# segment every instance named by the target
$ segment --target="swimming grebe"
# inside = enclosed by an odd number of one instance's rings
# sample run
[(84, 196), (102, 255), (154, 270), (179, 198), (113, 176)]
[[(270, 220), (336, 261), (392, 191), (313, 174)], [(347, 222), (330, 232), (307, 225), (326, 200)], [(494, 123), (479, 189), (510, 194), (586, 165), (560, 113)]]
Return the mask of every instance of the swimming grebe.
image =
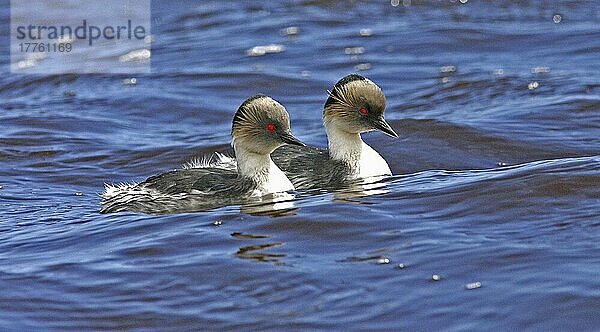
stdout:
[(323, 120), (328, 140), (328, 150), (311, 147), (299, 147), (285, 146), (278, 149), (272, 154), (274, 161), (286, 174), (297, 189), (306, 189), (330, 187), (338, 187), (352, 180), (377, 176), (391, 175), (391, 171), (386, 161), (372, 148), (361, 140), (361, 133), (378, 130), (392, 137), (399, 137), (384, 118), (384, 114), (386, 106), (386, 98), (379, 86), (363, 76), (351, 74), (338, 81), (331, 92), (324, 106)]
[[(176, 208), (182, 200), (206, 201), (208, 206), (214, 201), (215, 203), (232, 202), (245, 198), (292, 190), (295, 188), (285, 175), (273, 162), (269, 154), (284, 144), (305, 146), (291, 134), (289, 115), (282, 105), (268, 96), (258, 94), (244, 101), (234, 115), (232, 126), (232, 143), (235, 153), (235, 161), (228, 163), (214, 162), (199, 166), (174, 170), (151, 177), (139, 184), (115, 186), (107, 185), (105, 190), (102, 212), (133, 211), (167, 212)], [(231, 167), (231, 163), (235, 163), (235, 167)]]

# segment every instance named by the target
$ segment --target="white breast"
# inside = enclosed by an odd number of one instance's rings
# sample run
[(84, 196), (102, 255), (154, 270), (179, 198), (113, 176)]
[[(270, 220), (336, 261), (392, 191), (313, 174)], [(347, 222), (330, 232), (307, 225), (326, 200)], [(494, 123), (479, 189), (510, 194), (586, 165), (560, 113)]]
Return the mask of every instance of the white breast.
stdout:
[(376, 176), (386, 175), (390, 175), (392, 174), (388, 164), (376, 151), (369, 146), (363, 142), (361, 150), (360, 166), (360, 170), (359, 177), (364, 178)]
[(284, 173), (276, 166), (271, 159), (270, 163), (268, 180), (266, 185), (262, 188), (263, 194), (289, 191), (295, 189), (293, 185)]

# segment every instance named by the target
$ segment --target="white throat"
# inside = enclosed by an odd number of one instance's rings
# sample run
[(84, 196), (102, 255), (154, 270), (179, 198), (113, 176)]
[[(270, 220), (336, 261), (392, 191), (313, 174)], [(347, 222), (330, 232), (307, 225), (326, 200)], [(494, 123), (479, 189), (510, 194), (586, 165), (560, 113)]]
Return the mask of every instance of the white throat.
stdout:
[(271, 159), (269, 154), (259, 154), (248, 151), (234, 144), (234, 148), (236, 156), (238, 174), (243, 177), (250, 178), (258, 184), (256, 195), (262, 195), (272, 193), (294, 190), (294, 187), (286, 176), (274, 163)]
[(391, 175), (391, 171), (386, 161), (373, 149), (362, 140), (359, 133), (350, 133), (341, 129), (331, 122), (325, 121), (325, 127), (327, 132), (329, 153), (332, 159), (343, 161), (351, 167), (351, 175), (356, 178), (364, 178), (382, 175)]

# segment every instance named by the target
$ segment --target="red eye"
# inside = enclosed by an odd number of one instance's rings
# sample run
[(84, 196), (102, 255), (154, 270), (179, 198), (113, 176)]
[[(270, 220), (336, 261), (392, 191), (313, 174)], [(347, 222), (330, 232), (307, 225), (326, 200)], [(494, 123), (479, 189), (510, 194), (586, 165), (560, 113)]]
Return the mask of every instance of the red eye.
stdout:
[(368, 110), (367, 109), (363, 107), (364, 108), (360, 108), (358, 112), (362, 115), (366, 115), (368, 114)]
[(274, 124), (270, 123), (268, 125), (267, 123), (266, 129), (271, 132), (274, 132), (276, 130), (276, 126)]

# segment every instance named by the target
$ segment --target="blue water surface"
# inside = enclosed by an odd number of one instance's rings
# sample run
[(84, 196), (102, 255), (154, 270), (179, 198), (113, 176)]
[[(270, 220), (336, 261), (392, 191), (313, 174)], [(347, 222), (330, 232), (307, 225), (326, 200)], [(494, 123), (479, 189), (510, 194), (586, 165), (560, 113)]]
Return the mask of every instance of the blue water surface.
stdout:
[[(49, 76), (10, 74), (8, 49), (9, 3), (3, 0), (0, 12), (1, 75), (0, 82), (0, 330), (18, 331), (113, 330), (440, 330), (455, 331), (528, 330), (594, 331), (600, 329), (600, 40), (600, 3), (596, 1), (302, 1), (230, 2), (206, 1), (156, 1), (152, 3), (152, 73), (143, 75), (71, 74)], [(320, 118), (327, 91), (338, 79), (354, 71), (380, 84), (388, 99), (386, 117), (401, 137), (395, 140), (380, 133), (364, 134), (365, 140), (387, 160), (394, 174), (375, 190), (298, 193), (286, 208), (229, 206), (209, 211), (164, 215), (99, 213), (104, 183), (135, 182), (229, 146), (231, 118), (244, 98), (262, 91), (287, 106), (295, 134), (306, 143), (324, 147), (327, 142)], [(273, 44), (277, 52), (258, 56), (252, 49)]]

